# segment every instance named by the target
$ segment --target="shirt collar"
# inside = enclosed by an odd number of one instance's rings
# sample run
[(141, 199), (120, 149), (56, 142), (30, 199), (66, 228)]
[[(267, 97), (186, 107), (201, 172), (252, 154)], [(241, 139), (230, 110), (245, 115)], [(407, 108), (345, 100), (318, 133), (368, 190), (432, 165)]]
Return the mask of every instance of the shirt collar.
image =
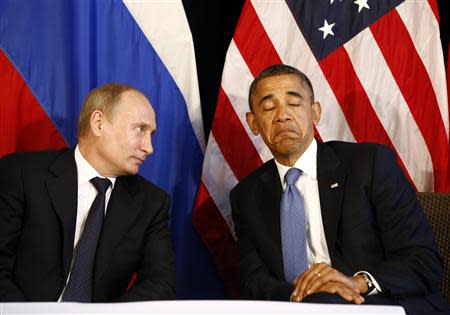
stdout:
[[(317, 175), (317, 158), (316, 160), (317, 154), (317, 143), (314, 138), (312, 142), (305, 151), (295, 163), (293, 167), (302, 170), (302, 174), (304, 174), (312, 178), (312, 179), (316, 179)], [(284, 177), (286, 173), (291, 167), (283, 165), (275, 159), (275, 162), (277, 167), (281, 182), (284, 188)]]
[[(78, 185), (80, 185), (84, 184), (88, 182), (90, 183), (90, 180), (95, 177), (105, 178), (105, 176), (100, 175), (90, 163), (84, 158), (79, 149), (79, 148), (78, 144), (75, 149), (75, 160), (77, 168), (78, 178)], [(113, 189), (116, 179), (116, 177), (107, 177), (111, 182), (112, 183), (111, 188), (112, 189)]]

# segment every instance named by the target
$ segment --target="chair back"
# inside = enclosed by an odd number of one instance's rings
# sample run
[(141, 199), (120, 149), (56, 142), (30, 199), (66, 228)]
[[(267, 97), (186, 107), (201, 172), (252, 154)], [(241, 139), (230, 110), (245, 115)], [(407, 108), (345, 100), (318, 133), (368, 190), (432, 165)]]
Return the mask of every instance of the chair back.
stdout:
[(442, 292), (450, 305), (450, 193), (421, 192), (417, 194), (418, 199), (422, 206), (429, 223), (432, 227), (436, 240), (439, 252), (443, 258), (444, 268), (444, 274), (442, 282)]

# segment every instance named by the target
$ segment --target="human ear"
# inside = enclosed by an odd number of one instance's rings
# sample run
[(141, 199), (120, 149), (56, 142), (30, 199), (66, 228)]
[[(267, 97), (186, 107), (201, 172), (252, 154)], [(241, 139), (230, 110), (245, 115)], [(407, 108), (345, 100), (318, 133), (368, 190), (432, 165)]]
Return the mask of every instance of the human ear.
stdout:
[(247, 112), (246, 115), (246, 120), (249, 127), (252, 132), (255, 136), (259, 135), (259, 130), (257, 126), (256, 119), (253, 113), (249, 112)]
[(91, 114), (90, 121), (90, 126), (92, 131), (95, 136), (100, 136), (102, 132), (102, 127), (104, 118), (104, 114), (100, 110), (96, 110)]
[(312, 104), (313, 118), (313, 122), (315, 126), (317, 126), (320, 120), (321, 116), (321, 107), (319, 102), (315, 102)]

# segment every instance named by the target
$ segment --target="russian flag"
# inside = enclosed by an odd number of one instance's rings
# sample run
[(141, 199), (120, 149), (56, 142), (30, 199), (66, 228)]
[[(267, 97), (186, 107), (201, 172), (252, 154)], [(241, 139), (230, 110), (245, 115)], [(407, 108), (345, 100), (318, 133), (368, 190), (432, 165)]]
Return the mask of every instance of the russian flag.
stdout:
[(153, 140), (155, 153), (141, 167), (140, 174), (171, 194), (171, 230), (177, 260), (178, 290), (179, 298), (220, 298), (223, 290), (208, 255), (192, 229), (191, 213), (201, 173), (205, 143), (192, 38), (181, 1), (164, 1), (102, 0), (96, 1), (2, 0), (0, 7), (0, 157), (8, 152), (73, 146), (77, 143), (76, 132), (77, 118), (85, 96), (91, 89), (109, 82), (118, 82), (128, 84), (142, 91), (149, 99), (155, 110), (158, 130)]

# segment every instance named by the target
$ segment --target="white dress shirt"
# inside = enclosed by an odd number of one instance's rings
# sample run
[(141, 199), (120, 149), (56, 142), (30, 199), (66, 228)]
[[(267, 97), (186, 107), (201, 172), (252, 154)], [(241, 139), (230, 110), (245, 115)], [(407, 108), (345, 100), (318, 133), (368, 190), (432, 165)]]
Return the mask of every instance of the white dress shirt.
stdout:
[[(306, 215), (307, 227), (307, 249), (308, 267), (318, 263), (324, 262), (331, 266), (331, 261), (326, 241), (322, 218), (317, 176), (317, 143), (314, 138), (312, 142), (292, 167), (300, 169), (302, 172), (295, 185), (304, 199), (304, 203)], [(286, 186), (284, 179), (286, 173), (291, 167), (280, 164), (277, 160), (275, 160), (283, 190), (285, 192)], [(366, 271), (359, 271), (353, 275), (362, 273), (366, 273), (370, 278), (374, 285), (376, 290), (372, 291), (370, 295), (381, 292), (380, 286), (370, 273)]]
[[(309, 267), (317, 263), (324, 262), (331, 265), (330, 258), (323, 227), (317, 177), (317, 143), (315, 138), (307, 149), (295, 163), (293, 167), (301, 170), (302, 172), (295, 185), (304, 199), (304, 203), (306, 215), (307, 246), (308, 264)], [(284, 180), (285, 174), (291, 167), (283, 165), (275, 160), (283, 190), (285, 192), (286, 186)]]
[[(89, 163), (83, 156), (80, 151), (78, 145), (77, 145), (74, 152), (77, 171), (77, 181), (78, 185), (77, 190), (77, 213), (75, 230), (74, 241), (74, 247), (71, 265), (71, 269), (75, 258), (77, 246), (83, 231), (85, 222), (87, 218), (90, 208), (97, 194), (97, 190), (90, 181), (92, 178), (97, 177), (106, 178), (100, 175)], [(106, 214), (107, 207), (116, 179), (115, 177), (106, 177), (111, 181), (112, 185), (107, 190), (105, 196), (105, 212)], [(70, 271), (66, 284), (58, 301), (60, 302), (70, 278)]]

